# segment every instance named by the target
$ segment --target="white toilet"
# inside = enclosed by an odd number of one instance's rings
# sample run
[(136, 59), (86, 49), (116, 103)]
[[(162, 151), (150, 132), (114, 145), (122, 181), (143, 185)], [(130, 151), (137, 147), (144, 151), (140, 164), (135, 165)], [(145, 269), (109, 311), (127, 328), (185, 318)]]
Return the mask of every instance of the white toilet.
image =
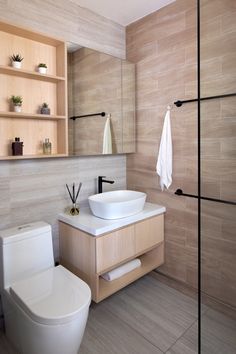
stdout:
[(21, 354), (77, 354), (84, 333), (91, 301), (91, 291), (87, 284), (62, 266), (54, 267), (51, 226), (43, 222), (38, 222), (6, 230), (0, 232), (0, 288), (7, 336), (17, 351)]

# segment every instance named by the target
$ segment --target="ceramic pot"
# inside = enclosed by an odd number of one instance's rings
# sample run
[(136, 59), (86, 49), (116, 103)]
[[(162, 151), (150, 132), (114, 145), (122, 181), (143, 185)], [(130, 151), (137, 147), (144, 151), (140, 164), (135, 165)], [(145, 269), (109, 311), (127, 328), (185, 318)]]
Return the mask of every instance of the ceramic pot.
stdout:
[(22, 107), (18, 105), (19, 106), (14, 106), (14, 112), (19, 112), (17, 113), (21, 112), (21, 109)]
[(12, 66), (15, 68), (20, 69), (22, 65), (22, 62), (16, 61), (12, 61)]
[(38, 67), (38, 72), (41, 74), (46, 74), (47, 72), (47, 68), (43, 67)]

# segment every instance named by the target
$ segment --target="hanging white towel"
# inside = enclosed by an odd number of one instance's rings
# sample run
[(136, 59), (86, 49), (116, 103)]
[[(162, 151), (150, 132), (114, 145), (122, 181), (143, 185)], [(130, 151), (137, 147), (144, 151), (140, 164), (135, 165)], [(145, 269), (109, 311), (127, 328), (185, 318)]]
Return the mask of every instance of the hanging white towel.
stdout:
[(111, 116), (109, 113), (105, 124), (105, 125), (103, 137), (103, 154), (112, 154), (112, 144), (111, 127)]
[(164, 122), (160, 145), (159, 150), (158, 158), (156, 167), (156, 171), (157, 173), (160, 177), (160, 185), (163, 192), (165, 186), (167, 190), (168, 189), (172, 182), (172, 140), (171, 133), (170, 112), (170, 107), (168, 107), (165, 117)]

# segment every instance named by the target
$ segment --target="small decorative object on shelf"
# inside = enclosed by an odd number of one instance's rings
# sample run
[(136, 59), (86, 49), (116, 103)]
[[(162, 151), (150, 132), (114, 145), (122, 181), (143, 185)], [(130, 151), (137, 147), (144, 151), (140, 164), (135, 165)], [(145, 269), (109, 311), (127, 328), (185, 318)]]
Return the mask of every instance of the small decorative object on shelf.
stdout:
[(22, 106), (23, 100), (21, 96), (16, 96), (12, 95), (11, 97), (11, 101), (13, 105), (14, 108), (14, 112), (21, 112), (21, 108)]
[(47, 103), (45, 102), (44, 102), (41, 107), (41, 114), (50, 115), (50, 109)]
[(49, 140), (49, 138), (45, 138), (45, 141), (43, 143), (43, 153), (46, 155), (50, 155), (52, 151), (52, 144)]
[(75, 183), (73, 183), (72, 188), (72, 193), (70, 190), (67, 184), (66, 183), (66, 187), (68, 191), (70, 198), (72, 202), (72, 206), (69, 210), (69, 213), (74, 216), (79, 214), (79, 208), (76, 203), (82, 186), (82, 184), (80, 181), (79, 186), (77, 192), (75, 192)]
[(47, 72), (47, 65), (44, 63), (40, 63), (38, 66), (38, 72), (41, 74), (46, 74)]
[(23, 155), (23, 142), (21, 142), (19, 137), (15, 137), (15, 141), (13, 142), (12, 143), (12, 152), (13, 156), (18, 156)]
[(11, 57), (12, 62), (12, 66), (15, 68), (20, 69), (22, 65), (23, 57), (22, 58), (20, 54), (13, 54)]

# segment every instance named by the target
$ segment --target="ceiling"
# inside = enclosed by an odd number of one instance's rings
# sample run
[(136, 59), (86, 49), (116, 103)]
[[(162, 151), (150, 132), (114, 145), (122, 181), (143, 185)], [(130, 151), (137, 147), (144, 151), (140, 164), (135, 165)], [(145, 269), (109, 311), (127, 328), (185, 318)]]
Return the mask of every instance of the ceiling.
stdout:
[(114, 0), (71, 0), (80, 6), (88, 9), (96, 13), (114, 21), (121, 25), (126, 26), (131, 23), (159, 9), (175, 1), (176, 0)]

